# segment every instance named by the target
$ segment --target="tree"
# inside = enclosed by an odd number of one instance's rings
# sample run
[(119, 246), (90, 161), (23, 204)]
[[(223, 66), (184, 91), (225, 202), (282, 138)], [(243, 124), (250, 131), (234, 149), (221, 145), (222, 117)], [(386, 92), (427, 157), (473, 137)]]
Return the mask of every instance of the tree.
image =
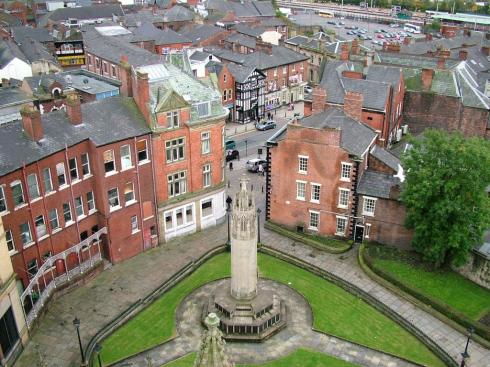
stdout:
[(451, 263), (457, 266), (464, 264), (473, 246), (481, 243), (484, 231), (490, 227), (490, 199), (485, 189), (490, 183), (490, 142), (479, 138), (466, 139), (458, 133), (450, 134), (440, 130), (426, 130), (421, 138), (411, 139), (412, 147), (401, 157), (406, 173), (406, 179), (401, 197), (407, 209), (406, 226), (414, 231), (412, 243), (413, 248), (423, 255), (424, 259), (431, 262), (437, 267)]

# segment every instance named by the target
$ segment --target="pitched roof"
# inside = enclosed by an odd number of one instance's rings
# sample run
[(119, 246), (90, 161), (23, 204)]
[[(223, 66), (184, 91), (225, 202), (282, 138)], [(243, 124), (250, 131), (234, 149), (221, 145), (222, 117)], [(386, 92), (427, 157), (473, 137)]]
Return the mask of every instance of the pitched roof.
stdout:
[(207, 24), (191, 24), (184, 28), (179, 30), (180, 34), (190, 39), (194, 44), (198, 44), (201, 41), (203, 41), (217, 34), (225, 31), (224, 29), (213, 25)]
[(70, 7), (57, 9), (47, 15), (48, 19), (59, 22), (60, 21), (65, 21), (71, 18), (82, 20), (96, 19), (107, 18), (112, 18), (114, 15), (119, 17), (124, 16), (124, 12), (120, 4), (108, 4), (104, 5), (100, 5), (88, 7)]
[(255, 49), (256, 47), (256, 42), (255, 38), (248, 36), (244, 34), (236, 33), (230, 35), (224, 40), (231, 43), (235, 43), (250, 48)]
[(370, 154), (377, 159), (396, 172), (398, 172), (399, 166), (401, 162), (398, 158), (388, 151), (382, 148), (377, 145), (376, 145), (371, 149)]
[(65, 145), (71, 146), (85, 140), (89, 139), (97, 146), (101, 146), (129, 138), (146, 134), (150, 131), (146, 126), (145, 121), (132, 98), (122, 97), (113, 97), (94, 102), (81, 104), (83, 123), (76, 126), (69, 122), (66, 112), (62, 111), (50, 112), (41, 116), (44, 134), (44, 138), (39, 142), (32, 141), (24, 136), (21, 123), (11, 123), (0, 127), (0, 177), (20, 168), (25, 164), (30, 164), (61, 150), (65, 149)]
[(248, 78), (256, 69), (255, 67), (251, 66), (246, 66), (238, 65), (233, 63), (229, 63), (228, 65), (228, 69), (233, 76), (236, 82), (241, 83), (242, 83), (246, 82)]
[(252, 27), (248, 25), (240, 23), (234, 26), (234, 29), (239, 33), (247, 35), (253, 37), (257, 38), (261, 36), (265, 31), (265, 28), (256, 26)]
[(0, 40), (0, 69), (4, 68), (4, 67), (14, 59), (17, 58), (25, 62), (28, 62), (25, 56), (17, 45), (13, 42), (9, 40)]
[(223, 0), (208, 0), (206, 4), (206, 9), (211, 10), (217, 11), (224, 14), (231, 12), (235, 13), (236, 17), (259, 17), (263, 16), (270, 17), (275, 17), (275, 11), (270, 1), (260, 1), (242, 0), (238, 2)]
[(33, 97), (27, 93), (18, 88), (6, 87), (2, 87), (0, 90), (0, 108), (7, 107), (5, 106), (12, 105), (21, 104), (32, 101)]
[(25, 38), (22, 43), (19, 47), (26, 58), (30, 63), (43, 60), (52, 62), (53, 63), (57, 63), (57, 59), (54, 56), (43, 44), (36, 40), (28, 38)]
[(394, 89), (398, 84), (402, 75), (402, 68), (398, 67), (387, 66), (381, 65), (370, 65), (366, 73), (366, 80), (372, 80), (380, 82), (386, 82), (391, 84)]
[(371, 196), (377, 198), (390, 199), (390, 192), (392, 188), (400, 185), (401, 183), (398, 177), (395, 177), (392, 175), (379, 172), (368, 169), (363, 174), (358, 185), (357, 192), (362, 195)]
[(353, 155), (360, 157), (362, 156), (373, 142), (377, 135), (371, 128), (347, 116), (341, 109), (335, 108), (330, 108), (322, 112), (310, 116), (300, 120), (301, 126), (320, 129), (325, 128), (333, 128), (341, 130), (341, 147)]
[(126, 13), (124, 17), (124, 26), (131, 28), (140, 26), (143, 22), (150, 22), (154, 24), (157, 23), (163, 23), (164, 21), (163, 14), (159, 12), (154, 13), (150, 10), (142, 10), (136, 13)]
[(210, 55), (210, 53), (204, 52), (198, 50), (194, 52), (190, 57), (191, 60), (202, 61), (208, 60)]
[(185, 7), (179, 5), (175, 5), (164, 13), (164, 21), (167, 22), (191, 21), (194, 19), (194, 12)]
[(54, 42), (54, 37), (50, 34), (48, 29), (44, 28), (34, 28), (26, 26), (21, 26), (19, 27), (11, 27), (11, 33), (13, 38), (17, 44), (23, 43), (25, 38), (30, 38), (42, 43)]
[(5, 13), (5, 11), (0, 11), (0, 24), (2, 24), (3, 23), (8, 25), (9, 26), (21, 26), (22, 24), (21, 20), (18, 18), (11, 15), (12, 14)]
[(144, 22), (138, 27), (132, 30), (133, 36), (132, 34), (131, 42), (136, 42), (153, 41), (155, 45), (161, 45), (181, 43), (190, 43), (191, 41), (185, 37), (168, 28), (164, 30), (161, 30), (155, 27), (152, 23), (148, 22)]

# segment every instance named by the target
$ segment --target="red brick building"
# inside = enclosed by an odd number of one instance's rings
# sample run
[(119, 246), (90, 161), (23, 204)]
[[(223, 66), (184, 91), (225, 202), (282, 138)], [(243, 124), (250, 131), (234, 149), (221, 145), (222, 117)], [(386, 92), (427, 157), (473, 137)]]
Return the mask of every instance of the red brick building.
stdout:
[(168, 28), (163, 30), (156, 28), (151, 22), (145, 22), (140, 26), (132, 30), (133, 36), (132, 34), (131, 43), (135, 44), (151, 52), (161, 55), (166, 55), (176, 51), (180, 51), (191, 46), (192, 41)]
[[(101, 248), (105, 257), (112, 262), (119, 262), (157, 244), (155, 201), (153, 182), (150, 130), (145, 127), (143, 116), (135, 111), (136, 107), (132, 99), (118, 97), (81, 105), (78, 95), (72, 94), (67, 97), (66, 110), (42, 115), (35, 109), (24, 109), (22, 113), (22, 123), (11, 123), (1, 127), (0, 156), (9, 158), (2, 161), (0, 179), (0, 212), (7, 235), (7, 242), (14, 269), (25, 286), (38, 269), (48, 258), (61, 252), (82, 241), (103, 228), (107, 228), (107, 235)], [(76, 265), (87, 254), (82, 252), (67, 258), (65, 263), (56, 264), (56, 271), (62, 273)]]

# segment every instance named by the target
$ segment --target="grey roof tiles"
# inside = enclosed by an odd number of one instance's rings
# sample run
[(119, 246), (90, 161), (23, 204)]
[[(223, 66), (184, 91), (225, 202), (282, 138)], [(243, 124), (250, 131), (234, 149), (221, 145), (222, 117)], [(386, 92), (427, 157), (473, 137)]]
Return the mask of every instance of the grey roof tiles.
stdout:
[(369, 196), (377, 198), (390, 199), (390, 192), (393, 187), (400, 185), (400, 180), (392, 175), (370, 170), (368, 168), (363, 174), (360, 180), (357, 190), (358, 194)]

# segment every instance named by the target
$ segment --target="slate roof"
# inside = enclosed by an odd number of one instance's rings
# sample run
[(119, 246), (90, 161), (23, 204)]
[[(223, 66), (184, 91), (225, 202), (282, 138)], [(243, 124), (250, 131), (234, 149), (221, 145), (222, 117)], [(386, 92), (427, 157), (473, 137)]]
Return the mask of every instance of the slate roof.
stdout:
[(196, 24), (192, 24), (178, 31), (180, 34), (190, 39), (194, 44), (198, 44), (199, 42), (207, 39), (217, 34), (225, 31), (224, 29), (213, 25), (207, 24), (201, 24), (203, 25)]
[(9, 105), (23, 104), (28, 102), (33, 101), (33, 97), (27, 93), (23, 91), (18, 88), (7, 87), (3, 88), (3, 86), (0, 90), (0, 108), (5, 107)]
[(275, 11), (270, 1), (259, 1), (243, 0), (239, 2), (230, 1), (224, 0), (208, 0), (206, 4), (206, 9), (216, 11), (225, 14), (229, 12), (234, 12), (236, 17), (262, 17), (260, 16), (275, 17)]
[(0, 11), (0, 24), (3, 23), (9, 26), (21, 26), (22, 24), (21, 20), (18, 18), (11, 15), (12, 14), (5, 13), (5, 11)]
[(255, 27), (257, 26), (252, 27), (248, 25), (244, 24), (235, 24), (234, 29), (239, 33), (244, 34), (252, 37), (259, 38), (261, 34), (262, 34), (266, 31), (265, 28), (261, 27)]
[(401, 165), (401, 161), (398, 158), (388, 151), (382, 148), (377, 145), (376, 145), (371, 149), (370, 153), (371, 155), (392, 169), (396, 172), (398, 172), (398, 166)]
[(71, 7), (57, 9), (47, 15), (47, 18), (51, 20), (56, 22), (68, 20), (70, 18), (81, 20), (97, 19), (104, 18), (112, 18), (114, 15), (120, 17), (124, 16), (124, 12), (120, 4), (109, 4), (105, 5), (100, 5), (88, 7), (77, 7), (69, 8)]
[(158, 55), (129, 43), (123, 37), (105, 37), (101, 35), (93, 29), (87, 29), (84, 33), (84, 46), (87, 51), (90, 51), (97, 55), (114, 63), (119, 64), (122, 55), (126, 55), (130, 64), (135, 67), (138, 66), (162, 63), (162, 61)]
[(194, 52), (190, 57), (191, 60), (201, 61), (205, 61), (205, 60), (209, 59), (210, 53), (204, 52), (198, 50)]
[(358, 185), (357, 192), (361, 195), (371, 196), (377, 198), (390, 199), (390, 192), (392, 188), (401, 184), (400, 180), (392, 175), (379, 172), (368, 169), (363, 174)]
[(26, 38), (30, 38), (42, 43), (54, 42), (54, 37), (49, 33), (48, 29), (44, 28), (34, 28), (26, 26), (22, 26), (18, 27), (11, 27), (11, 33), (14, 40), (17, 44), (23, 43)]
[(242, 34), (238, 33), (235, 33), (230, 35), (224, 40), (231, 43), (236, 43), (244, 46), (250, 48), (255, 49), (256, 47), (256, 42), (255, 38)]
[(260, 22), (260, 24), (264, 27), (270, 27), (285, 26), (286, 24), (285, 22), (278, 18), (277, 18), (273, 18), (262, 19)]
[[(403, 67), (420, 68), (430, 68), (435, 69), (437, 68), (438, 58), (427, 56), (422, 56), (388, 52), (378, 51), (377, 54), (380, 63), (384, 64), (395, 65)], [(445, 62), (445, 67), (449, 69), (454, 67), (460, 63), (460, 60), (446, 59)]]
[(391, 84), (394, 89), (398, 85), (402, 72), (402, 68), (398, 67), (385, 66), (381, 65), (371, 65), (368, 69), (366, 75), (366, 80), (372, 80), (380, 82), (386, 82)]
[(133, 36), (132, 34), (131, 42), (153, 41), (157, 45), (161, 45), (183, 43), (190, 43), (191, 41), (185, 37), (168, 28), (164, 30), (157, 29), (151, 22), (144, 22), (138, 27), (132, 30)]
[(194, 17), (194, 12), (191, 10), (182, 6), (176, 5), (175, 5), (164, 13), (164, 21), (167, 22), (193, 21)]
[(163, 23), (164, 21), (163, 14), (158, 13), (154, 14), (151, 10), (146, 11), (142, 10), (136, 13), (126, 13), (124, 17), (124, 26), (131, 28), (140, 26), (143, 22), (150, 22), (154, 24), (157, 23)]
[(41, 43), (36, 40), (28, 38), (25, 38), (22, 43), (19, 47), (25, 56), (27, 60), (31, 63), (38, 61), (45, 60), (55, 63), (57, 63), (57, 60), (51, 52)]
[(72, 146), (89, 138), (97, 146), (101, 146), (129, 138), (146, 134), (150, 131), (132, 98), (124, 97), (115, 97), (81, 105), (82, 111), (83, 124), (76, 126), (70, 123), (65, 111), (56, 111), (41, 115), (44, 133), (44, 138), (38, 143), (26, 138), (23, 133), (21, 123), (11, 123), (0, 127), (0, 177), (20, 168), (25, 164), (30, 164), (61, 150), (65, 149), (65, 145)]
[(342, 71), (352, 71), (359, 70), (360, 65), (351, 62), (337, 61), (329, 61), (325, 66), (320, 84), (327, 92), (327, 102), (335, 104), (343, 105), (346, 91), (360, 92), (363, 96), (363, 108), (380, 111), (384, 111), (389, 94), (389, 84), (375, 80), (357, 79), (348, 78), (342, 76)]
[(0, 69), (2, 69), (15, 58), (28, 62), (25, 56), (17, 45), (13, 42), (9, 40), (0, 40)]
[(377, 135), (371, 128), (345, 115), (342, 109), (334, 108), (329, 108), (326, 111), (301, 119), (300, 124), (305, 127), (315, 128), (319, 129), (326, 128), (333, 128), (341, 130), (341, 147), (343, 148), (351, 154), (362, 158), (363, 155), (375, 139)]
[(482, 35), (478, 33), (474, 32), (470, 37), (462, 35), (450, 38), (434, 39), (430, 41), (422, 41), (414, 42), (408, 45), (401, 44), (400, 52), (408, 54), (417, 55), (423, 55), (430, 51), (435, 51), (439, 48), (452, 50), (455, 49), (459, 49), (463, 47), (463, 43), (467, 47), (477, 46), (480, 47), (480, 43), (482, 40)]
[(229, 63), (228, 68), (230, 72), (233, 76), (236, 82), (240, 83), (244, 83), (253, 72), (256, 68), (252, 66), (246, 66), (238, 65), (233, 63)]
[(292, 37), (286, 40), (285, 43), (288, 43), (294, 45), (303, 45), (309, 42), (309, 38), (305, 36), (299, 35), (298, 36)]
[(272, 49), (271, 55), (262, 51), (257, 51), (247, 54), (242, 54), (225, 49), (215, 48), (206, 48), (205, 50), (211, 53), (217, 57), (225, 60), (230, 61), (247, 66), (252, 66), (260, 70), (264, 70), (301, 61), (308, 60), (309, 57), (282, 46), (272, 46), (271, 51)]

